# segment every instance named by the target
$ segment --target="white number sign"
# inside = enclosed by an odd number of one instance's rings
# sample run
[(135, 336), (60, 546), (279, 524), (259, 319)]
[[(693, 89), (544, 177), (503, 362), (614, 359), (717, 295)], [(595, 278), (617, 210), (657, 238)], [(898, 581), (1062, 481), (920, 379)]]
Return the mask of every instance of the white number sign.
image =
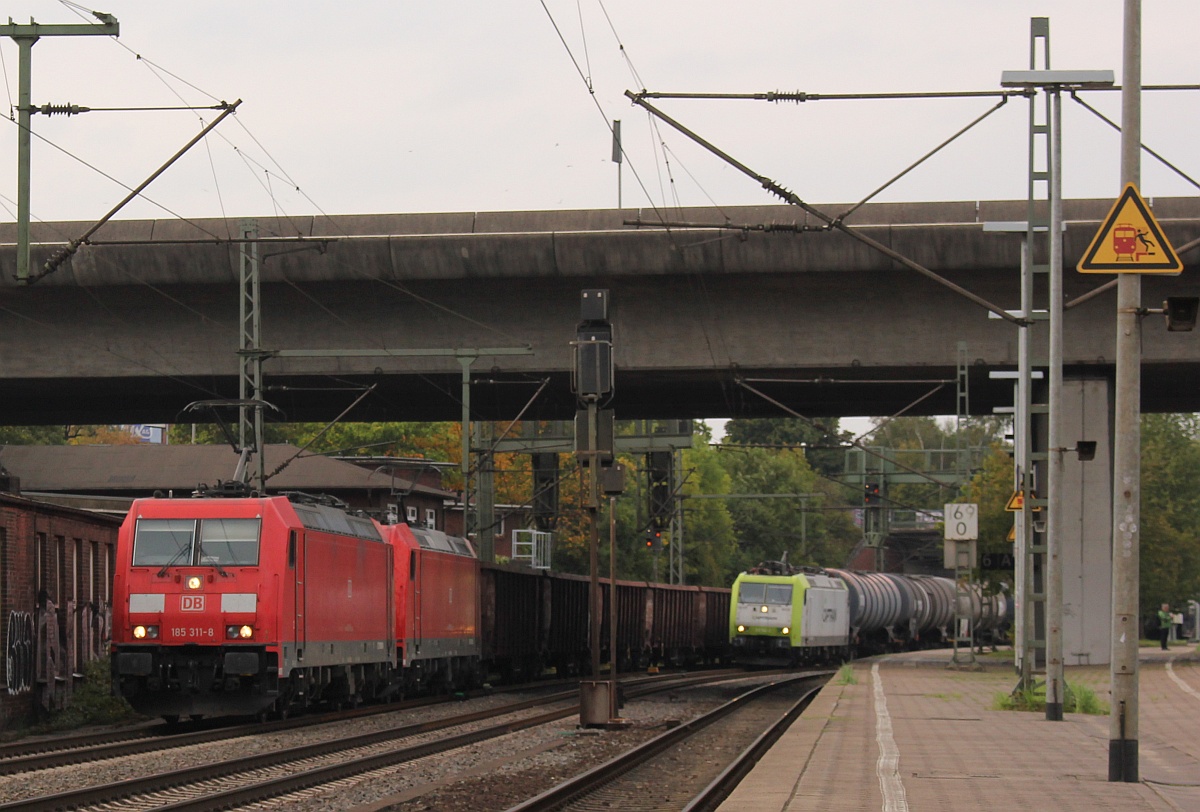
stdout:
[(954, 503), (944, 505), (944, 539), (949, 540), (976, 540), (978, 536), (978, 505), (973, 503)]

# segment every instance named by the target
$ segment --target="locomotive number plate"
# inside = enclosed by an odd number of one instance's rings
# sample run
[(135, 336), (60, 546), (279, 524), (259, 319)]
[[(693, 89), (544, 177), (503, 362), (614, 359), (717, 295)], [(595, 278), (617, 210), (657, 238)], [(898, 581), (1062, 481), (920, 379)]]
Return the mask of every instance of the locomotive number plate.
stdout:
[(169, 631), (172, 637), (179, 639), (216, 639), (216, 629), (209, 627), (169, 627)]

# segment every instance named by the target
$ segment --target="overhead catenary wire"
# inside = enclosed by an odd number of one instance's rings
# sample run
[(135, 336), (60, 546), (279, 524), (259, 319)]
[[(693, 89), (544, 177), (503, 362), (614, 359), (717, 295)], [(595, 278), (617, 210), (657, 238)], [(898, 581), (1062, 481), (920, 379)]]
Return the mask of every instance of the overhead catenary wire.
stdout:
[(31, 276), (30, 281), (35, 281), (54, 271), (96, 232), (128, 203), (137, 196), (177, 160), (227, 117), (235, 112), (241, 103), (240, 99), (226, 107), (222, 113), (209, 125), (203, 129), (178, 151), (170, 159), (135, 188), (122, 200), (79, 237), (71, 240), (65, 248), (56, 253), (44, 263), (41, 273)]
[[(1144, 143), (1140, 143), (1140, 148), (1193, 186), (1200, 189), (1200, 183)], [(1121, 132), (1121, 126), (1110, 119), (1098, 110), (1080, 98), (1077, 91), (1071, 91), (1070, 96), (1082, 106), (1118, 132)]]
[(1025, 319), (1014, 316), (1007, 311), (943, 277), (885, 245), (821, 211), (775, 181), (758, 173), (693, 132), (682, 124), (646, 102), (641, 96), (626, 90), (626, 95), (635, 103), (651, 111), (658, 117), (735, 168), (757, 181), (763, 188), (787, 202), (800, 208), (827, 224), (832, 229), (836, 229), (910, 269), (915, 271), (992, 312), (1004, 320), (1020, 325), (1026, 323)]
[[(177, 81), (181, 81), (190, 87), (204, 93), (197, 86), (183, 80), (175, 74), (150, 61), (141, 55), (134, 52), (114, 38), (110, 38), (115, 42), (122, 47), (134, 54), (137, 60), (152, 69), (152, 73), (159, 78), (167, 88), (174, 92), (169, 82), (162, 78), (162, 73), (170, 76)], [(283, 173), (283, 177), (289, 184), (292, 187), (314, 206), (323, 216), (328, 217), (328, 214), (319, 206), (291, 179), (278, 163), (252, 133), (247, 129), (243, 122), (242, 126), (246, 133), (251, 139), (263, 152), (268, 158)], [(139, 279), (127, 271), (123, 271), (128, 275), (157, 293), (165, 297), (176, 305), (190, 311), (197, 316), (203, 321), (213, 321), (210, 316), (195, 310), (189, 307), (183, 302), (162, 290)], [(326, 315), (343, 323), (346, 323), (345, 319), (340, 318), (328, 308), (318, 302), (316, 298), (300, 289), (300, 287), (290, 280), (285, 279), (286, 282), (311, 301), (318, 306), (322, 308)], [(90, 169), (120, 185), (128, 190), (129, 188), (98, 168), (86, 161), (85, 161), (56, 145), (50, 144)], [(281, 211), (277, 198), (270, 186), (269, 180), (271, 175), (271, 171), (264, 169), (264, 175), (267, 179), (264, 189), (267, 193), (276, 209), (277, 212)], [(170, 215), (181, 221), (189, 222), (186, 218), (155, 202), (142, 193), (140, 196), (148, 201), (157, 205)], [(247, 155), (245, 151), (240, 149), (228, 139), (221, 136), (234, 150), (243, 160), (249, 162), (254, 160), (251, 156)], [(152, 372), (161, 376), (171, 378), (182, 381), (178, 376), (161, 370), (156, 370), (141, 362), (137, 362)], [(130, 110), (141, 109), (214, 109), (213, 107), (196, 107), (189, 105), (181, 107), (167, 108), (111, 108), (114, 109), (126, 109)], [(83, 108), (77, 108), (57, 105), (53, 107), (52, 112), (65, 114), (78, 109), (82, 112)], [(92, 292), (87, 291), (97, 305), (103, 308), (112, 316), (114, 312), (109, 308)], [(224, 242), (227, 243), (236, 242), (233, 240), (221, 240), (217, 235), (213, 235), (215, 239), (210, 241), (208, 240), (201, 240), (200, 242), (220, 243)], [(440, 306), (441, 311), (454, 315), (462, 315), (445, 306)], [(436, 310), (436, 304), (427, 299), (420, 297), (415, 297), (420, 300), (427, 306), (434, 306)], [(212, 164), (212, 156), (211, 147), (206, 139), (205, 146), (209, 153), (210, 165)], [(217, 184), (218, 192), (218, 198), (220, 198), (219, 181), (214, 168), (214, 180)], [(218, 394), (208, 389), (201, 387), (195, 387), (207, 394)], [(409, 296), (415, 296), (411, 291), (407, 291), (400, 287), (392, 285), (397, 289), (402, 291)], [(476, 321), (475, 323), (485, 328), (490, 328), (490, 325), (483, 324), (482, 322)], [(223, 103), (214, 106), (217, 109), (223, 109), (226, 105)], [(111, 347), (97, 345), (100, 349), (105, 349), (111, 352)], [(151, 351), (156, 353), (161, 357), (163, 355), (151, 347)], [(204, 231), (204, 229), (193, 223), (199, 230)], [(222, 200), (221, 205), (222, 212), (224, 212), (224, 205)], [(51, 112), (51, 106), (47, 106), (47, 112)], [(51, 326), (46, 324), (40, 324), (44, 327), (48, 328)], [(51, 143), (43, 137), (39, 136), (44, 141)], [(381, 282), (387, 283), (387, 280), (380, 279)], [(210, 94), (206, 94), (211, 98), (216, 98)], [(300, 233), (300, 229), (296, 228), (296, 233)], [(182, 97), (175, 94), (183, 101)], [(119, 353), (111, 353), (120, 356)], [(361, 385), (357, 388), (361, 389)]]
[[(136, 52), (115, 38), (110, 38), (113, 42), (135, 56), (136, 60), (145, 65), (173, 93), (187, 106), (178, 109), (211, 109), (209, 108), (195, 108), (190, 105), (186, 105), (186, 101), (175, 91), (170, 82), (164, 80), (163, 75), (169, 76), (176, 81), (181, 82), (191, 88), (215, 100), (216, 97), (204, 91), (194, 84), (188, 82), (177, 75), (148, 59), (141, 54)], [(323, 217), (329, 218), (328, 214), (292, 180), (270, 153), (246, 126), (244, 122), (239, 122), (246, 134), (277, 168), (282, 173), (282, 177), (295, 191), (299, 193), (320, 212)], [(287, 283), (319, 307), (330, 317), (346, 323), (345, 319), (336, 316), (329, 308), (318, 302), (316, 298), (305, 292), (297, 285), (293, 281), (284, 279)], [(263, 174), (269, 181), (264, 185), (264, 190), (272, 200), (277, 212), (281, 210), (276, 195), (270, 186), (269, 179), (272, 173), (269, 169), (264, 168)], [(410, 297), (416, 298), (428, 307), (439, 308), (435, 303), (426, 298), (417, 296), (411, 291), (397, 285), (390, 285), (395, 289)], [(58, 149), (99, 174), (123, 186), (120, 182), (87, 162), (54, 145)], [(243, 150), (238, 148), (233, 142), (221, 135), (220, 137), (246, 162), (257, 162)], [(155, 203), (170, 215), (184, 222), (191, 222), (187, 219), (159, 204)], [(163, 291), (148, 286), (153, 290), (170, 299), (176, 304), (182, 307), (183, 303), (171, 297)], [(440, 310), (454, 316), (463, 316), (450, 308), (440, 305)], [(214, 234), (212, 241), (201, 240), (200, 242), (236, 242), (232, 240), (223, 240)], [(473, 322), (482, 327), (496, 331), (491, 326), (477, 320)], [(214, 180), (218, 185), (218, 196), (220, 199), (219, 182), (214, 169)], [(202, 320), (211, 320), (206, 314), (198, 314)], [(211, 148), (206, 140), (205, 144), (209, 152), (211, 166)], [(155, 202), (142, 193), (141, 197), (153, 203)], [(301, 228), (294, 228), (294, 233), (301, 233)], [(205, 230), (197, 224), (193, 223), (200, 231)], [(377, 279), (386, 285), (389, 280)], [(222, 211), (224, 211), (224, 205), (222, 200), (221, 205)], [(224, 104), (215, 106), (220, 108)], [(228, 225), (228, 218), (224, 220)], [(42, 141), (48, 141), (43, 137)]]
[[(31, 136), (37, 139), (88, 169), (127, 191), (132, 191), (133, 187), (126, 184), (92, 163), (69, 151), (38, 133), (30, 131)], [(172, 210), (163, 204), (146, 195), (144, 191), (138, 196), (142, 199), (158, 208), (175, 219), (193, 226), (203, 233), (209, 233), (194, 221)], [(11, 123), (19, 129), (20, 125), (13, 119)], [(36, 217), (41, 222), (46, 222)]]
[[(749, 384), (743, 379), (739, 378), (735, 381), (744, 388), (776, 406), (791, 416), (804, 421), (828, 434), (832, 435), (828, 428), (790, 408), (781, 402)], [(943, 483), (895, 460), (856, 441), (852, 440), (849, 444), (870, 455), (895, 465), (899, 468), (908, 472), (922, 477), (943, 488), (948, 487)]]
[(993, 106), (926, 153), (899, 173), (887, 181), (850, 208), (835, 217), (835, 222), (842, 222), (857, 210), (953, 142), (989, 117), (1003, 107), (1008, 101), (1008, 97), (1004, 96)]

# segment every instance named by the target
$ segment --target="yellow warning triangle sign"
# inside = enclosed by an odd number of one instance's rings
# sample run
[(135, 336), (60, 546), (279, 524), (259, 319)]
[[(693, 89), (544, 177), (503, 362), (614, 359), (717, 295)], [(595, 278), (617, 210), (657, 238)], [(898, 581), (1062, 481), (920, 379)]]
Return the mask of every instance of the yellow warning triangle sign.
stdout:
[[(1023, 510), (1025, 505), (1025, 495), (1023, 491), (1015, 491), (1006, 504), (1005, 510), (1011, 512), (1019, 512)], [(1040, 512), (1042, 509), (1040, 505), (1036, 505), (1032, 507), (1032, 512)], [(1036, 499), (1036, 492), (1031, 492), (1032, 498)]]
[(1015, 542), (1016, 537), (1015, 526), (1014, 526), (1009, 529), (1007, 536), (1007, 542)]
[(1080, 273), (1135, 273), (1178, 274), (1183, 270), (1181, 262), (1134, 184), (1126, 185), (1077, 266)]

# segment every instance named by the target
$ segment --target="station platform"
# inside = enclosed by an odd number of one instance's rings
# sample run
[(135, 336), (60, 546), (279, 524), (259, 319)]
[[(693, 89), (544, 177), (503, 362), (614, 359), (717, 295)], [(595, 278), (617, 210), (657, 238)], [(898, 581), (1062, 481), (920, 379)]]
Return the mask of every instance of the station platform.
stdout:
[[(723, 812), (780, 812), (819, 809), (823, 812), (1011, 810), (1200, 811), (1200, 657), (1196, 646), (1179, 643), (1167, 651), (1144, 647), (1139, 653), (1139, 783), (1108, 782), (1109, 716), (1068, 713), (1060, 722), (1046, 721), (1043, 712), (993, 710), (996, 697), (1010, 694), (1017, 681), (1010, 661), (981, 657), (982, 671), (948, 670), (951, 651), (918, 652), (854, 662), (855, 684), (832, 680), (719, 809)], [(1067, 666), (1067, 684), (1087, 686), (1108, 706), (1108, 666)]]

